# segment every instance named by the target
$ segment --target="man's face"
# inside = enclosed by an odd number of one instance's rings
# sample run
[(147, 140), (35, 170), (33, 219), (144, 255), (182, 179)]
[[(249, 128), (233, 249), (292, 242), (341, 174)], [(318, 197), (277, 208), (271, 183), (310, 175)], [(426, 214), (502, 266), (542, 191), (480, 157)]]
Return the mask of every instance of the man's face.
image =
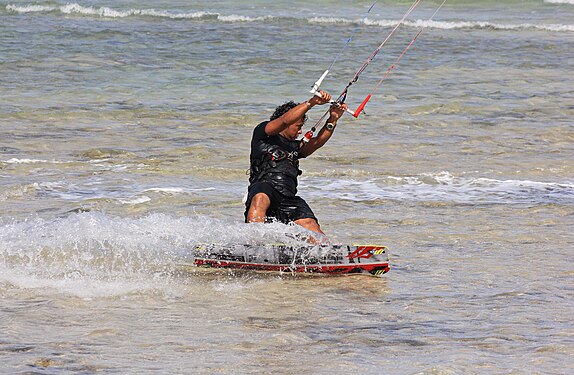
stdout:
[(304, 124), (304, 119), (302, 119), (286, 128), (282, 133), (287, 139), (292, 140), (296, 140), (298, 137), (302, 132), (302, 127)]

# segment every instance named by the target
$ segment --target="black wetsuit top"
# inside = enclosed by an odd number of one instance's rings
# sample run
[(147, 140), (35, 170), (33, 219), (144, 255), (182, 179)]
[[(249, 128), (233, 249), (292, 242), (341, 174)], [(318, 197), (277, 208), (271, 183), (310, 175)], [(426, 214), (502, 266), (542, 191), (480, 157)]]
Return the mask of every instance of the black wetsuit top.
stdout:
[(297, 193), (297, 177), (302, 173), (299, 169), (299, 153), (301, 142), (297, 140), (292, 141), (278, 134), (270, 136), (265, 133), (265, 127), (269, 121), (265, 121), (255, 127), (252, 138), (250, 159), (251, 163), (250, 178), (251, 185), (262, 180), (268, 182), (278, 191), (285, 196), (295, 196)]

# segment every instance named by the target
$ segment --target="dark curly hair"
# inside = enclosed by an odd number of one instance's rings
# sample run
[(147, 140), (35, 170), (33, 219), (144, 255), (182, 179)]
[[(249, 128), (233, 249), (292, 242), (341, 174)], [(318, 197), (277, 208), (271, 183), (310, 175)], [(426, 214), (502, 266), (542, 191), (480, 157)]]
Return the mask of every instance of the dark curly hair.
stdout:
[[(280, 117), (299, 104), (293, 101), (289, 101), (275, 108), (275, 112), (271, 115), (270, 120), (274, 120)], [(305, 114), (304, 119), (305, 122), (307, 118)]]

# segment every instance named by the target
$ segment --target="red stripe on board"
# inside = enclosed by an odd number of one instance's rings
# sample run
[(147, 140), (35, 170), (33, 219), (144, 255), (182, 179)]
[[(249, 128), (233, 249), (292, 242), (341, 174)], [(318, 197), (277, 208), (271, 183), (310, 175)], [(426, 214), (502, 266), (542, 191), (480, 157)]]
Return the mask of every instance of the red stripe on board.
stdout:
[(196, 266), (207, 266), (217, 268), (232, 268), (248, 270), (273, 271), (280, 272), (301, 272), (335, 274), (357, 273), (364, 271), (371, 273), (377, 272), (382, 274), (388, 272), (390, 269), (388, 262), (361, 264), (335, 265), (321, 265), (317, 264), (309, 265), (296, 265), (274, 264), (250, 263), (219, 260), (196, 258), (194, 262)]

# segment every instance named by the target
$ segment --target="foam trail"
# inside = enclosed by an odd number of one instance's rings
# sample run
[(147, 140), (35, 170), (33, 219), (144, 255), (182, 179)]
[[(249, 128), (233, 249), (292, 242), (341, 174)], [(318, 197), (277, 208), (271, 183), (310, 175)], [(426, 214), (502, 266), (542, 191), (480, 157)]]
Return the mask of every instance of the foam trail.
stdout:
[(178, 265), (192, 261), (191, 249), (198, 243), (300, 243), (293, 238), (304, 232), (303, 228), (276, 223), (247, 225), (241, 222), (229, 222), (200, 216), (194, 217), (174, 217), (162, 214), (153, 214), (138, 218), (127, 218), (112, 216), (99, 212), (85, 212), (51, 220), (39, 218), (17, 221), (0, 220), (0, 284), (23, 289), (48, 289), (85, 298), (123, 295), (131, 293), (167, 292), (180, 282), (177, 278)]

